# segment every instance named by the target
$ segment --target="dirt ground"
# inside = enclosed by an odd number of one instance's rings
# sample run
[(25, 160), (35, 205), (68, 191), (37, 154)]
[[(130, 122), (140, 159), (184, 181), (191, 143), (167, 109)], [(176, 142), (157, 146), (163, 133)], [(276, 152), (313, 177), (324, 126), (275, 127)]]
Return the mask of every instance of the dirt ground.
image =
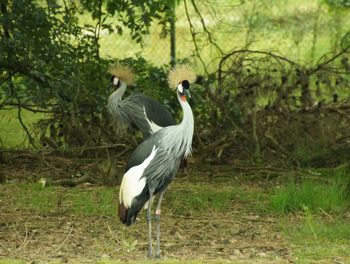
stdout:
[[(142, 261), (146, 260), (147, 248), (145, 211), (139, 215), (137, 223), (128, 228), (120, 224), (116, 217), (85, 216), (70, 213), (63, 209), (45, 213), (40, 213), (23, 208), (17, 207), (13, 197), (15, 181), (23, 181), (24, 177), (34, 180), (30, 175), (40, 175), (39, 170), (35, 168), (24, 167), (22, 162), (22, 166), (7, 168), (6, 175), (7, 179), (11, 178), (10, 183), (0, 183), (0, 258), (20, 259), (30, 263), (50, 262), (67, 263), (75, 262), (82, 263), (94, 263), (101, 260), (116, 260), (122, 262)], [(260, 215), (250, 210), (245, 202), (234, 202), (229, 208), (220, 212), (209, 210), (195, 213), (191, 212), (185, 213), (180, 216), (167, 206), (167, 195), (165, 199), (162, 210), (161, 229), (162, 235), (161, 240), (162, 260), (197, 260), (201, 263), (212, 260), (225, 260), (235, 263), (293, 263), (297, 262), (293, 256), (293, 248), (285, 241), (277, 217), (270, 217)], [(179, 187), (185, 185), (187, 181), (181, 178), (173, 183), (170, 192), (176, 192)], [(83, 185), (75, 188), (85, 188), (92, 192), (102, 186), (88, 185)], [(57, 186), (57, 191), (64, 196), (66, 188)], [(55, 170), (51, 173), (62, 173), (62, 171)], [(48, 168), (43, 172), (48, 176)], [(13, 177), (18, 177), (13, 182)]]
[[(145, 214), (141, 215), (137, 223), (129, 228), (124, 227), (115, 219), (111, 217), (84, 217), (56, 212), (40, 215), (21, 211), (6, 204), (6, 201), (1, 201), (0, 230), (0, 257), (13, 257), (28, 260), (48, 260), (59, 259), (64, 262), (74, 259), (89, 261), (104, 258), (122, 260), (142, 259), (146, 256), (147, 248)], [(215, 259), (219, 258), (232, 260), (257, 259), (275, 260), (275, 263), (294, 263), (289, 254), (289, 250), (284, 242), (274, 219), (268, 219), (248, 214), (237, 206), (236, 210), (225, 213), (208, 213), (194, 217), (175, 217), (164, 207), (161, 223), (162, 237), (162, 253), (166, 258), (187, 259)], [(6, 186), (1, 186), (1, 192), (6, 192)], [(11, 195), (10, 191), (7, 195)]]
[[(79, 217), (72, 215), (65, 215), (58, 212), (44, 215), (39, 215), (20, 212), (14, 208), (8, 207), (2, 202), (0, 221), (0, 257), (14, 257), (29, 260), (45, 260), (60, 259), (64, 262), (71, 259), (92, 260), (107, 258), (122, 260), (140, 259), (146, 256), (147, 249), (146, 230), (146, 222), (142, 215), (137, 224), (129, 228), (121, 226), (116, 219), (111, 218), (85, 217)], [(162, 234), (162, 254), (168, 258), (185, 259), (215, 259), (220, 258), (232, 260), (259, 258), (277, 261), (281, 264), (283, 259), (287, 262), (292, 260), (279, 232), (273, 219), (262, 219), (256, 216), (245, 214), (238, 210), (234, 212), (219, 214), (208, 214), (193, 218), (176, 218), (163, 209), (163, 216), (161, 224)]]

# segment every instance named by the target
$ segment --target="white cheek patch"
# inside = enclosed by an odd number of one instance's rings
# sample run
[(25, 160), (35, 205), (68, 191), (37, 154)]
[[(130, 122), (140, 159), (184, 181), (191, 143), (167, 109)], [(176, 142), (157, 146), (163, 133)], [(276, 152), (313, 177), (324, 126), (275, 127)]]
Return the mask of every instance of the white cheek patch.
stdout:
[(118, 85), (119, 79), (116, 77), (114, 77), (113, 80), (113, 85)]
[(183, 87), (181, 83), (179, 84), (178, 84), (177, 88), (180, 93), (183, 93)]

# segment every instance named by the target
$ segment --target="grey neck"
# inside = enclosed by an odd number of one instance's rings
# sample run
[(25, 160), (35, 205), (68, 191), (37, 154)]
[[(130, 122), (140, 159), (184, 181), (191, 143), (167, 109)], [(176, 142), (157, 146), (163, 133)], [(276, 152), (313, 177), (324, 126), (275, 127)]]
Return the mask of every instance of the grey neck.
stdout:
[(181, 122), (179, 125), (179, 131), (182, 135), (183, 139), (183, 144), (184, 142), (186, 147), (185, 156), (186, 156), (190, 155), (192, 151), (192, 141), (194, 130), (194, 121), (192, 109), (187, 101), (182, 101), (180, 96), (177, 92), (177, 96), (183, 111), (183, 117)]
[(158, 131), (162, 134), (162, 139), (161, 143), (168, 153), (166, 154), (169, 156), (180, 158), (186, 157), (191, 154), (192, 149), (191, 144), (192, 146), (192, 140), (194, 129), (194, 123), (193, 114), (190, 106), (187, 101), (182, 101), (182, 100), (179, 94), (177, 96), (183, 111), (183, 117), (181, 123), (177, 125), (166, 127)]
[(122, 98), (125, 92), (126, 88), (127, 87), (125, 82), (121, 81), (121, 86), (118, 88), (109, 96), (108, 101), (107, 107), (112, 116), (114, 116), (116, 120), (119, 120), (121, 115), (120, 109), (119, 108), (119, 104), (122, 100)]
[(111, 96), (112, 98), (113, 96), (113, 101), (121, 101), (124, 94), (127, 86), (126, 83), (120, 80), (121, 85), (120, 86), (120, 87), (116, 89)]

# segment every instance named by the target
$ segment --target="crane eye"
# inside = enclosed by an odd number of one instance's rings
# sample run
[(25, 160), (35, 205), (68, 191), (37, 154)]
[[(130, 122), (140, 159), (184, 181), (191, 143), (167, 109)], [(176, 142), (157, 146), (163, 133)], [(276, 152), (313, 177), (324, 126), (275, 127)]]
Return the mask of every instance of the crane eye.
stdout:
[(116, 77), (114, 77), (113, 80), (113, 85), (116, 85), (117, 86), (119, 82), (119, 79)]
[(182, 94), (183, 92), (183, 87), (181, 83), (179, 84), (178, 84), (177, 88), (178, 92)]

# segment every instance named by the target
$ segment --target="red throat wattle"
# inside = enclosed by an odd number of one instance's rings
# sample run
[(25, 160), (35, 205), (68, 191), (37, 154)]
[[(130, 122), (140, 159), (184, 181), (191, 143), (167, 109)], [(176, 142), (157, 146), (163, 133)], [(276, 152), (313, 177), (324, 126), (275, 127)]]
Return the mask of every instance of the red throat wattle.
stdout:
[(186, 102), (186, 96), (185, 95), (181, 95), (181, 100), (184, 102)]

